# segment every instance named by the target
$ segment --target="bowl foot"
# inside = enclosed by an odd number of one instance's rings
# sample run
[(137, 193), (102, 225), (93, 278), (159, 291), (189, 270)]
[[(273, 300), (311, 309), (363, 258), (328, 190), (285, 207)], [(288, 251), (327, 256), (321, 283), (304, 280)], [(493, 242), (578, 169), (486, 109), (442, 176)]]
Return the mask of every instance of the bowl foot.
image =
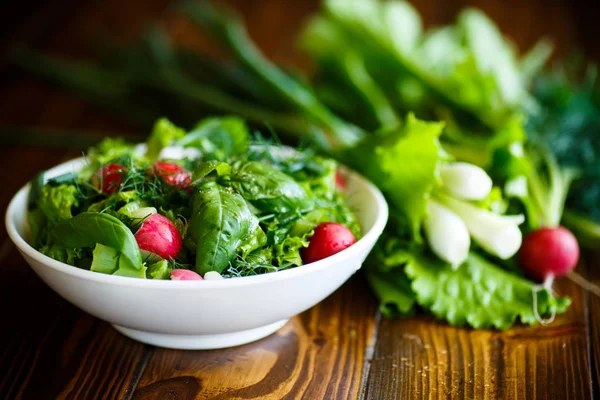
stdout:
[(117, 325), (112, 325), (115, 329), (124, 335), (135, 340), (148, 344), (160, 347), (176, 349), (197, 350), (202, 350), (217, 349), (231, 347), (249, 343), (263, 338), (275, 332), (283, 326), (288, 320), (283, 320), (260, 327), (237, 332), (218, 334), (194, 335), (184, 335), (166, 334), (136, 330)]

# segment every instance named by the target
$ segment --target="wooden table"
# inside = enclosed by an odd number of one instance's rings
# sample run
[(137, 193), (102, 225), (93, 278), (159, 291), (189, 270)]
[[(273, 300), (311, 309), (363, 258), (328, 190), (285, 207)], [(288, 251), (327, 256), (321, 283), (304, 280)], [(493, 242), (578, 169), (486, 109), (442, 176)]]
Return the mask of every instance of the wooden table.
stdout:
[[(226, 350), (208, 351), (175, 351), (146, 346), (121, 336), (107, 324), (75, 308), (55, 294), (36, 277), (16, 251), (2, 226), (0, 233), (0, 304), (3, 322), (0, 331), (0, 399), (22, 398), (27, 399), (278, 399), (287, 398), (320, 399), (364, 398), (373, 399), (467, 398), (510, 399), (587, 399), (600, 395), (600, 300), (567, 280), (556, 282), (557, 292), (573, 297), (573, 305), (549, 327), (528, 328), (519, 326), (506, 332), (452, 328), (426, 315), (396, 320), (383, 320), (361, 274), (354, 277), (332, 296), (294, 319), (275, 334), (256, 343)], [(165, 14), (168, 1), (59, 0), (38, 7), (24, 2), (14, 10), (1, 14), (4, 47), (19, 40), (53, 52), (71, 56), (85, 55), (89, 36), (101, 29), (114, 33), (127, 40), (134, 38), (149, 19), (162, 18), (180, 40), (187, 40), (187, 27)], [(468, 3), (484, 8), (523, 49), (545, 33), (554, 38), (562, 55), (572, 49), (574, 44), (581, 45), (598, 61), (600, 50), (597, 40), (598, 9), (558, 1), (484, 0), (464, 2), (423, 0), (416, 2), (428, 25), (449, 22), (459, 8)], [(33, 126), (120, 130), (129, 129), (101, 111), (71, 96), (49, 88), (15, 70), (3, 66), (0, 96), (0, 123)], [(292, 43), (305, 15), (318, 7), (316, 1), (284, 0), (256, 1), (233, 1), (247, 19), (252, 35), (270, 57), (283, 64), (307, 67), (307, 62), (294, 51)], [(37, 172), (78, 154), (78, 152), (38, 147), (4, 147), (0, 149), (0, 209), (5, 209), (12, 194)], [(588, 255), (577, 271), (599, 284), (600, 280), (597, 258)], [(193, 44), (202, 44), (203, 40), (188, 40)]]

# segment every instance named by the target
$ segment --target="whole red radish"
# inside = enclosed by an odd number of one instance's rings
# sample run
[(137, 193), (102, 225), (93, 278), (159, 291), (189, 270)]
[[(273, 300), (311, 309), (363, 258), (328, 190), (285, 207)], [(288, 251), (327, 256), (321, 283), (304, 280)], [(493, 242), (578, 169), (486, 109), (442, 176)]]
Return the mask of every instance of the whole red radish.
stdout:
[(328, 222), (319, 224), (315, 229), (312, 237), (311, 237), (309, 246), (302, 251), (302, 258), (305, 263), (311, 263), (331, 256), (349, 247), (356, 242), (356, 239), (351, 231), (345, 226), (339, 223)]
[(541, 281), (563, 276), (572, 271), (578, 262), (580, 253), (578, 243), (574, 235), (567, 229), (561, 226), (556, 227), (543, 227), (536, 230), (529, 234), (525, 239), (520, 250), (519, 257), (520, 263), (527, 275), (534, 279)]
[(191, 183), (191, 175), (189, 171), (182, 167), (174, 163), (162, 162), (155, 162), (152, 167), (152, 171), (154, 175), (159, 176), (169, 185), (176, 187), (180, 189), (185, 189), (189, 187)]
[(134, 236), (141, 251), (155, 255), (166, 260), (176, 258), (180, 251), (182, 246), (182, 238), (174, 223), (166, 217), (160, 214), (153, 214), (144, 220), (141, 226)]
[(107, 164), (107, 165), (95, 171), (94, 175), (92, 177), (92, 184), (97, 188), (106, 194), (111, 194), (118, 190), (121, 186), (124, 178), (124, 174), (127, 172), (127, 168), (120, 164)]
[(193, 271), (184, 269), (176, 269), (171, 272), (170, 279), (173, 280), (180, 280), (184, 281), (189, 280), (203, 280), (203, 279), (200, 275)]

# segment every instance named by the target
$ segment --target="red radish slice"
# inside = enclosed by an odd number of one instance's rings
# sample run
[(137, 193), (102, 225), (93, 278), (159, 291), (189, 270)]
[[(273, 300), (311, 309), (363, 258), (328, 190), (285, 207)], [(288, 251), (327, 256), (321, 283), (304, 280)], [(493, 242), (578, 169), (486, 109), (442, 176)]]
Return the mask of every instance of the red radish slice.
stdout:
[(169, 185), (176, 187), (180, 189), (185, 189), (189, 187), (191, 183), (191, 175), (189, 171), (182, 167), (178, 165), (173, 163), (163, 162), (155, 162), (152, 167), (152, 171), (154, 175), (162, 177), (165, 182)]
[(558, 227), (546, 227), (538, 229), (533, 232), (526, 237), (522, 245), (519, 256), (520, 263), (527, 275), (539, 281), (543, 281), (557, 277), (564, 276), (575, 268), (579, 259), (580, 252), (577, 240), (573, 234), (566, 228), (560, 226)]
[(167, 260), (176, 258), (180, 251), (182, 246), (182, 238), (174, 223), (163, 215), (159, 214), (153, 214), (145, 219), (138, 231), (134, 235), (139, 247), (142, 252), (147, 252), (151, 254)]
[(348, 184), (345, 177), (343, 175), (339, 169), (336, 171), (335, 180), (336, 186), (339, 190), (343, 190), (347, 189), (348, 185)]
[(92, 184), (101, 191), (106, 194), (111, 194), (118, 190), (121, 186), (124, 178), (124, 174), (127, 172), (127, 168), (120, 164), (109, 164), (97, 170), (92, 177)]
[(170, 279), (173, 280), (179, 280), (183, 281), (190, 280), (203, 280), (203, 279), (200, 275), (193, 271), (184, 269), (176, 269), (171, 272)]
[(357, 241), (351, 231), (345, 226), (339, 223), (327, 222), (319, 225), (315, 228), (314, 233), (311, 239), (308, 247), (303, 250), (302, 256), (304, 263), (311, 263), (331, 256), (349, 247)]

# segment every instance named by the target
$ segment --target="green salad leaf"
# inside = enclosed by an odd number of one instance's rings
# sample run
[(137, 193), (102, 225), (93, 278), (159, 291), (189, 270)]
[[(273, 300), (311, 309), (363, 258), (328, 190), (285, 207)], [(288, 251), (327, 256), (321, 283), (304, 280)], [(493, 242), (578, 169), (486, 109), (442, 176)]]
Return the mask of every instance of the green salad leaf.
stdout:
[(309, 197), (303, 187), (291, 177), (264, 162), (252, 161), (241, 164), (233, 173), (227, 183), (237, 190), (241, 195), (261, 211), (283, 213), (298, 209), (306, 206), (309, 201)]
[(381, 313), (388, 318), (409, 315), (415, 311), (416, 302), (416, 298), (411, 288), (411, 280), (406, 274), (403, 268), (396, 268), (384, 271), (372, 267), (368, 268), (367, 277), (370, 284), (379, 300)]
[[(525, 324), (535, 324), (540, 316), (564, 312), (570, 304), (570, 298), (555, 298), (549, 290), (544, 288), (537, 289), (534, 283), (505, 270), (491, 263), (480, 256), (472, 252), (466, 262), (454, 271), (451, 266), (432, 257), (417, 253), (412, 255), (404, 267), (407, 275), (412, 281), (411, 286), (419, 304), (430, 309), (433, 314), (453, 325), (462, 325), (467, 324), (475, 328), (486, 328), (507, 329), (518, 320)], [(536, 297), (538, 318), (534, 309), (534, 296)]]
[(108, 274), (112, 274), (118, 269), (119, 263), (119, 253), (116, 249), (97, 243), (93, 251), (93, 258), (90, 270), (96, 272)]
[(54, 243), (68, 249), (77, 248), (93, 247), (99, 244), (115, 249), (121, 253), (119, 261), (119, 269), (125, 269), (133, 271), (138, 271), (142, 270), (142, 257), (138, 246), (133, 234), (125, 224), (115, 217), (105, 213), (89, 212), (83, 212), (63, 222), (55, 227), (51, 234)]
[[(249, 208), (243, 197), (230, 189), (213, 184), (200, 188), (194, 195), (192, 214), (190, 222), (190, 233), (196, 244), (196, 254), (195, 271), (202, 275), (209, 271), (223, 272), (234, 258), (243, 242), (256, 235), (256, 231), (260, 229), (258, 221)], [(252, 245), (244, 247), (244, 251), (248, 253), (264, 243), (262, 238), (251, 241)]]
[(349, 163), (359, 168), (377, 185), (386, 193), (390, 202), (401, 214), (397, 217), (406, 221), (414, 238), (420, 238), (420, 228), (422, 220), (426, 214), (426, 203), (430, 193), (436, 184), (436, 175), (438, 163), (441, 158), (440, 144), (438, 139), (444, 127), (443, 123), (421, 121), (409, 114), (405, 123), (402, 127), (374, 139), (350, 151), (348, 159)]
[(167, 260), (161, 260), (154, 263), (149, 266), (146, 272), (146, 277), (149, 279), (153, 279), (168, 280), (172, 271), (172, 267), (169, 264)]
[(44, 213), (50, 224), (54, 225), (67, 220), (73, 217), (72, 212), (72, 208), (78, 205), (79, 201), (77, 188), (73, 185), (61, 185), (53, 187), (51, 186), (45, 185), (42, 189), (37, 201), (37, 207)]
[(150, 136), (147, 141), (147, 147), (146, 156), (151, 160), (157, 160), (162, 149), (169, 146), (176, 141), (184, 138), (186, 134), (186, 131), (176, 126), (166, 118), (161, 118), (155, 122), (155, 123)]
[(204, 119), (199, 123), (184, 137), (179, 140), (177, 144), (184, 147), (193, 147), (199, 149), (202, 153), (205, 160), (229, 161), (232, 157), (244, 154), (248, 151), (250, 136), (244, 120), (238, 117), (228, 116), (230, 117), (208, 118)]

